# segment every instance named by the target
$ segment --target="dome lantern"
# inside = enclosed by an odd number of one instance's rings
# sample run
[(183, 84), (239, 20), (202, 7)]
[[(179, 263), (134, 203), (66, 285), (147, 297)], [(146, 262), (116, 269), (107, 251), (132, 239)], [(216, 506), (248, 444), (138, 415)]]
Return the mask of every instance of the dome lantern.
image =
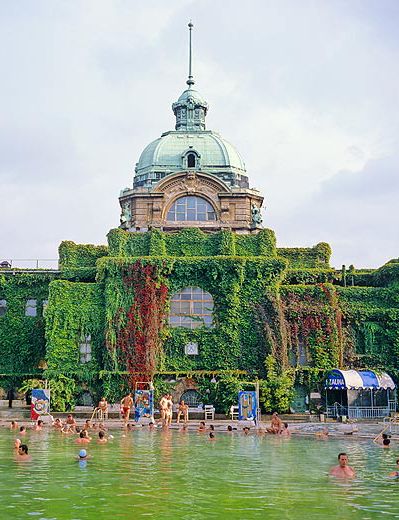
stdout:
[(179, 131), (201, 131), (205, 130), (205, 119), (208, 109), (208, 104), (197, 91), (192, 88), (195, 82), (192, 73), (192, 31), (193, 25), (191, 21), (188, 25), (189, 29), (189, 69), (187, 82), (188, 88), (181, 95), (177, 102), (173, 103), (172, 108), (176, 118), (175, 129)]

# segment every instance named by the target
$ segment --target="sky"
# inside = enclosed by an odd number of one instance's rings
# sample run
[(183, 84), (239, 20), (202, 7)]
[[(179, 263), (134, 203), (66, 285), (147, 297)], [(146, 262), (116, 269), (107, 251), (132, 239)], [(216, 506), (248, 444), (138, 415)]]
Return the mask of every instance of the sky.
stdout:
[(395, 0), (246, 0), (156, 1), (114, 0), (3, 0), (0, 4), (0, 259), (56, 259), (60, 241), (105, 244), (107, 231), (119, 225), (119, 190), (132, 185), (134, 166), (146, 145), (175, 126), (171, 105), (186, 87), (188, 43), (187, 22), (193, 20), (193, 70), (196, 87), (210, 104), (206, 124), (236, 146), (245, 162), (251, 186), (260, 190), (265, 197), (264, 226), (275, 230), (279, 247), (308, 247), (325, 240), (333, 247), (332, 266), (353, 265), (357, 268), (376, 267), (399, 255), (399, 2)]

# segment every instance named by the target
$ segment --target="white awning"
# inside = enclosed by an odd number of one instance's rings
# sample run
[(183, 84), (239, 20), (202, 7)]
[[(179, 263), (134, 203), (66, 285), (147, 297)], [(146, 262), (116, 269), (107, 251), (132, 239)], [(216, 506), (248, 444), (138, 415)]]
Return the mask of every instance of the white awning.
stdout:
[(325, 382), (325, 388), (333, 390), (368, 389), (395, 389), (395, 385), (392, 379), (388, 374), (384, 373), (377, 374), (376, 372), (369, 370), (355, 371), (357, 370), (340, 370), (336, 369), (328, 372)]

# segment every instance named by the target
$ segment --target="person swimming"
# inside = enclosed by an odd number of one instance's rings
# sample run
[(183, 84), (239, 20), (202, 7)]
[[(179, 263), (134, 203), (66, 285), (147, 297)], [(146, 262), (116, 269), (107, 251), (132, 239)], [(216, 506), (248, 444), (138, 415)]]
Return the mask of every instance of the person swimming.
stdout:
[(86, 430), (81, 430), (78, 437), (75, 442), (78, 443), (82, 444), (86, 444), (90, 442), (91, 439), (88, 437), (87, 432)]
[(97, 442), (100, 444), (104, 444), (108, 442), (108, 440), (105, 436), (105, 432), (101, 430), (100, 430), (98, 434), (98, 437)]
[(348, 465), (348, 455), (344, 452), (338, 453), (338, 465), (331, 468), (329, 473), (331, 477), (332, 476), (339, 478), (354, 478), (356, 475), (354, 469)]
[(85, 468), (87, 466), (87, 462), (89, 458), (91, 458), (92, 457), (88, 455), (86, 450), (85, 449), (81, 449), (76, 459), (79, 463), (79, 467), (81, 468)]
[(28, 446), (25, 444), (21, 444), (18, 449), (16, 456), (16, 460), (19, 461), (31, 461), (31, 457), (28, 453)]
[(389, 474), (389, 477), (394, 478), (399, 478), (399, 459), (396, 460), (396, 465), (397, 469)]

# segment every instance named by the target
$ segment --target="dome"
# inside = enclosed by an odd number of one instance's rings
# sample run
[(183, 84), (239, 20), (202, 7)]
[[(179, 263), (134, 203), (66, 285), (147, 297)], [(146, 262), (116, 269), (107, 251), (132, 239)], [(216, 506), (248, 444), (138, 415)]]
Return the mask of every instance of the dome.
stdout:
[(180, 96), (178, 99), (177, 103), (180, 104), (185, 104), (189, 102), (191, 102), (200, 106), (206, 106), (207, 108), (207, 103), (200, 93), (196, 90), (189, 88), (191, 89), (186, 89)]
[(171, 106), (176, 119), (175, 130), (166, 132), (159, 138), (152, 142), (144, 149), (136, 166), (133, 188), (143, 187), (151, 188), (160, 180), (172, 173), (193, 169), (218, 176), (223, 181), (231, 186), (249, 187), (244, 162), (234, 146), (213, 131), (206, 130), (205, 120), (208, 110), (208, 103), (198, 91), (192, 88), (194, 81), (189, 73), (188, 87)]
[(147, 146), (142, 153), (135, 169), (135, 186), (148, 185), (156, 182), (168, 174), (187, 169), (185, 158), (192, 151), (197, 158), (196, 170), (208, 173), (215, 174), (232, 185), (235, 185), (236, 178), (246, 174), (244, 162), (235, 147), (216, 133), (211, 131), (184, 132), (180, 130), (167, 132)]

